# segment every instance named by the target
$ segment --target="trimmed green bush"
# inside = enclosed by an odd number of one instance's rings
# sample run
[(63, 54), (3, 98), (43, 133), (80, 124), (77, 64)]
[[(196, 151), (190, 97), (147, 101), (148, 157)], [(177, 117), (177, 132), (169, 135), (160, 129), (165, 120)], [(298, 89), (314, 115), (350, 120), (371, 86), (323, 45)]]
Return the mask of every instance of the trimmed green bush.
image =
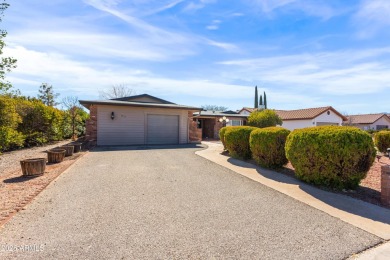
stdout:
[(288, 134), (289, 135), (290, 131), (281, 127), (269, 127), (257, 129), (251, 132), (250, 137), (250, 149), (252, 154), (252, 158), (261, 166), (269, 168), (279, 168), (286, 164), (288, 161), (285, 154), (285, 145)]
[(375, 145), (381, 153), (382, 152), (386, 152), (388, 147), (389, 149), (390, 147), (390, 131), (381, 131), (376, 133), (375, 132), (374, 139)]
[(229, 154), (233, 157), (245, 159), (247, 159), (251, 158), (251, 153), (250, 149), (249, 144), (250, 133), (257, 128), (248, 126), (231, 126), (233, 127), (228, 127), (225, 131), (224, 137), (225, 141), (226, 148), (229, 152)]
[(23, 146), (24, 140), (24, 136), (13, 128), (4, 126), (0, 126), (0, 152), (5, 151), (12, 149), (18, 148)]
[(356, 188), (367, 173), (374, 161), (376, 152), (371, 136), (364, 131), (354, 127), (340, 126), (320, 126), (294, 130), (288, 137), (286, 143), (286, 155), (294, 167), (296, 176), (306, 182), (338, 189), (345, 189)]
[(226, 150), (225, 137), (225, 135), (224, 137), (226, 130), (230, 127), (222, 127), (219, 132), (219, 136), (224, 148), (224, 150)]
[(225, 151), (226, 149), (226, 148), (224, 136), (225, 132), (227, 127), (222, 127), (219, 131), (219, 137), (223, 145), (224, 149)]
[(280, 117), (278, 116), (274, 110), (264, 109), (266, 110), (261, 110), (255, 111), (250, 114), (248, 118), (248, 125), (251, 126), (261, 128), (270, 127), (278, 125), (282, 125), (282, 121)]

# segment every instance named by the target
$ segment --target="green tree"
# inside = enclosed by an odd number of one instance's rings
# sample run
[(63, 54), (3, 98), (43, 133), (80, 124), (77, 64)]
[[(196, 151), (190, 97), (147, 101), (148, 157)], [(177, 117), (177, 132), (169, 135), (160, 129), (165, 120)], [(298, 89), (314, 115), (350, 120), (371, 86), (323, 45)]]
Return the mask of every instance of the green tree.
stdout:
[(267, 102), (265, 90), (264, 92), (264, 109), (267, 109)]
[(262, 95), (260, 95), (260, 99), (259, 104), (261, 106), (263, 106), (263, 99)]
[(259, 111), (255, 111), (250, 114), (248, 118), (248, 125), (261, 128), (274, 126), (278, 125), (282, 125), (282, 121), (280, 117), (278, 116), (274, 110), (270, 110), (267, 109)]
[[(4, 39), (7, 35), (7, 31), (2, 29), (0, 29), (0, 92), (4, 93), (11, 89), (12, 87), (11, 83), (7, 81), (5, 77), (6, 73), (11, 71), (12, 69), (16, 68), (16, 64), (17, 60), (11, 57), (3, 57), (3, 49), (6, 45), (4, 41)], [(6, 0), (2, 0), (4, 2), (0, 3), (0, 22), (2, 21), (3, 13), (9, 6), (10, 5), (4, 1)]]
[(42, 101), (45, 105), (53, 107), (54, 106), (58, 104), (55, 100), (59, 95), (58, 93), (54, 93), (53, 88), (53, 86), (48, 84), (49, 83), (42, 83), (39, 89), (38, 99)]
[(258, 108), (258, 90), (256, 85), (255, 90), (255, 95), (254, 108)]

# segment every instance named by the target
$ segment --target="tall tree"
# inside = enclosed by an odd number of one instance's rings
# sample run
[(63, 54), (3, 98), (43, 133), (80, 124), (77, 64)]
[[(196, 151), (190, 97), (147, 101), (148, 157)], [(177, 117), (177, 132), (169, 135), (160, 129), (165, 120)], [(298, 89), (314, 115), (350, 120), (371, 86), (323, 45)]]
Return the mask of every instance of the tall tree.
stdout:
[(55, 100), (59, 95), (58, 93), (54, 93), (53, 88), (53, 86), (48, 84), (49, 83), (42, 83), (39, 89), (38, 99), (42, 101), (45, 105), (53, 107), (54, 106), (58, 104)]
[(258, 90), (256, 85), (255, 90), (255, 95), (254, 108), (258, 108)]
[(263, 97), (264, 96), (260, 95), (259, 107), (260, 105), (262, 108), (263, 104)]
[[(6, 73), (11, 71), (12, 69), (16, 68), (16, 64), (17, 60), (11, 57), (3, 57), (3, 49), (6, 45), (3, 39), (7, 36), (7, 31), (2, 29), (0, 29), (0, 93), (3, 92), (7, 92), (12, 87), (11, 83), (6, 80), (5, 75)], [(5, 0), (3, 0), (3, 1), (0, 5), (0, 22), (2, 21), (3, 13), (9, 6), (9, 4), (5, 2)]]
[(71, 119), (72, 131), (72, 139), (75, 140), (77, 135), (76, 134), (76, 126), (79, 113), (79, 110), (83, 109), (81, 108), (77, 97), (75, 96), (69, 96), (64, 98), (63, 97), (62, 103), (65, 107), (67, 109), (68, 115), (69, 115)]
[(264, 92), (264, 109), (267, 109), (267, 102), (265, 90)]
[(99, 95), (101, 99), (112, 99), (130, 96), (133, 95), (137, 94), (136, 93), (133, 89), (131, 89), (125, 84), (117, 84), (119, 85), (114, 85), (107, 89), (102, 91), (99, 91)]

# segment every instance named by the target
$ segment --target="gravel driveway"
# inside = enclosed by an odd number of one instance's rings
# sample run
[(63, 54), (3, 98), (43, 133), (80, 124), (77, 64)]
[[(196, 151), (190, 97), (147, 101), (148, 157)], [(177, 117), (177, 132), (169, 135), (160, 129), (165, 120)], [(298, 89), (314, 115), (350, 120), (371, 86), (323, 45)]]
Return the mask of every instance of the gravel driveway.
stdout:
[[(202, 158), (193, 153), (199, 148), (181, 146), (180, 148), (154, 149), (102, 149), (91, 152), (50, 185), (36, 200), (4, 226), (0, 233), (0, 256), (34, 259), (145, 259), (186, 258), (207, 259), (211, 258), (276, 259), (342, 259), (381, 242), (379, 238), (352, 226)], [(4, 246), (25, 245), (35, 246), (36, 252), (24, 252), (19, 248), (14, 252), (4, 252)]]

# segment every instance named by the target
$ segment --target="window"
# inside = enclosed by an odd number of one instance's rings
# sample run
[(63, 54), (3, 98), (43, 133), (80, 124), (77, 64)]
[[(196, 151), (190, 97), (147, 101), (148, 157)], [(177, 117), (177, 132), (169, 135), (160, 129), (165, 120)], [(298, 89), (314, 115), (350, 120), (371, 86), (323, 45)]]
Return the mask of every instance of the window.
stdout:
[(241, 126), (242, 125), (242, 121), (240, 120), (231, 120), (230, 123), (231, 121), (231, 126)]
[(376, 128), (376, 130), (388, 129), (388, 126), (386, 125), (377, 125)]

